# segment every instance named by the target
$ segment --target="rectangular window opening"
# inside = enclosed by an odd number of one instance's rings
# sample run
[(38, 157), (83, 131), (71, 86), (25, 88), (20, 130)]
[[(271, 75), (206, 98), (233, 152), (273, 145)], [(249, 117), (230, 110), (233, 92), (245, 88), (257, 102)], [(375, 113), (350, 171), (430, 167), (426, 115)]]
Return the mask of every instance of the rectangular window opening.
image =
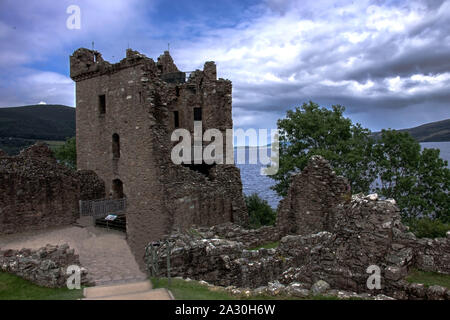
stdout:
[(194, 108), (194, 121), (202, 121), (202, 108), (198, 107), (196, 108)]
[(175, 128), (179, 128), (179, 112), (177, 111), (175, 111), (173, 112), (174, 116), (174, 126)]
[(106, 99), (105, 95), (99, 95), (99, 114), (105, 114), (106, 112)]

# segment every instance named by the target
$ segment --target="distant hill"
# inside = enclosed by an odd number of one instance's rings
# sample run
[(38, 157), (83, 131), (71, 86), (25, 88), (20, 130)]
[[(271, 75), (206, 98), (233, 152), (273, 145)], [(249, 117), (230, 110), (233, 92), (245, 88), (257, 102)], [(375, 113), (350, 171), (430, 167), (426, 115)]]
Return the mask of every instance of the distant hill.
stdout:
[[(412, 136), (414, 138), (419, 142), (437, 142), (450, 141), (450, 118), (445, 120), (439, 121), (425, 124), (420, 126), (407, 129), (402, 129), (397, 131), (405, 131), (409, 132)], [(376, 138), (380, 136), (381, 132), (372, 133)]]
[(22, 148), (34, 143), (35, 141), (40, 140), (61, 141), (67, 138), (75, 136), (75, 108), (62, 105), (32, 105), (28, 106), (0, 108), (0, 148), (10, 154), (17, 154)]

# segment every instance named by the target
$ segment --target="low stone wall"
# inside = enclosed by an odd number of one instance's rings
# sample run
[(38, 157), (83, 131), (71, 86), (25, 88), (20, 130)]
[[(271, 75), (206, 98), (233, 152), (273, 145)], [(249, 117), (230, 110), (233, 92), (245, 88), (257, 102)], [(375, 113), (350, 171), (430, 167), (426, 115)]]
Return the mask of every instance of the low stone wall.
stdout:
[(414, 258), (413, 265), (420, 270), (436, 272), (446, 274), (450, 274), (450, 233), (447, 233), (447, 238), (443, 238), (429, 239), (428, 238), (418, 239), (415, 241), (410, 241), (407, 243), (413, 247), (414, 254)]
[[(226, 286), (235, 285), (235, 286), (256, 288), (276, 279), (279, 277), (285, 268), (286, 261), (277, 257), (275, 249), (246, 250), (241, 242), (215, 238), (210, 234), (204, 233), (200, 230), (196, 230), (195, 233), (176, 233), (170, 236), (170, 240), (175, 244), (171, 251), (171, 276), (187, 277), (198, 280), (204, 280), (222, 286)], [(166, 248), (163, 245), (160, 249), (162, 253), (159, 262), (160, 275), (165, 276), (167, 272)]]
[[(78, 255), (75, 254), (73, 249), (70, 249), (67, 243), (59, 246), (54, 246), (48, 245), (37, 250), (26, 249), (16, 250), (8, 250), (0, 251), (0, 271), (10, 273), (16, 275), (40, 286), (55, 288), (66, 286), (66, 281), (70, 275), (67, 275), (67, 266), (74, 265), (81, 266)], [(81, 280), (81, 284), (86, 284), (87, 278), (86, 270), (82, 269)]]

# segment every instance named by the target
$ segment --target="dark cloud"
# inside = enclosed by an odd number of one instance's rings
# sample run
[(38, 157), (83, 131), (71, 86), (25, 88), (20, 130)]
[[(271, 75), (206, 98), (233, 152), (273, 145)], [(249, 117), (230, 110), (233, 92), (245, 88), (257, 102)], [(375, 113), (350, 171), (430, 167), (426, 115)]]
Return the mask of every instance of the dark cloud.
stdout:
[[(327, 107), (337, 103), (346, 106), (348, 116), (375, 131), (383, 127), (406, 127), (450, 117), (450, 1), (374, 1), (370, 0), (329, 2), (325, 0), (301, 1), (276, 0), (229, 2), (229, 10), (221, 3), (221, 17), (214, 11), (215, 5), (189, 3), (189, 10), (175, 10), (170, 14), (166, 11), (172, 7), (157, 1), (146, 7), (139, 1), (112, 0), (106, 7), (103, 2), (79, 1), (85, 19), (79, 32), (68, 31), (63, 25), (66, 18), (65, 8), (71, 1), (61, 1), (56, 5), (46, 0), (27, 5), (7, 0), (1, 2), (0, 19), (0, 39), (2, 46), (0, 53), (0, 106), (36, 103), (40, 101), (73, 104), (73, 85), (68, 75), (68, 57), (79, 46), (90, 47), (92, 40), (107, 60), (119, 61), (128, 45), (150, 56), (157, 57), (171, 42), (171, 53), (180, 68), (186, 70), (201, 68), (205, 60), (216, 60), (219, 76), (233, 80), (233, 113), (235, 126), (275, 128), (277, 118), (283, 117), (288, 109), (311, 100)], [(192, 14), (195, 7), (199, 11)]]

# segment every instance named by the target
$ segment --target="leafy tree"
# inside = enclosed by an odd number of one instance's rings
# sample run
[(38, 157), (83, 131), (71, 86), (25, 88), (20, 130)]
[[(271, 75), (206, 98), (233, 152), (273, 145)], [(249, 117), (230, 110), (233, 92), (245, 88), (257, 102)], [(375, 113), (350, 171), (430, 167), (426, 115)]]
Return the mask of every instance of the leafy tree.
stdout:
[(373, 140), (368, 129), (362, 128), (360, 124), (353, 125), (351, 120), (342, 116), (345, 108), (339, 105), (332, 106), (332, 111), (310, 102), (287, 112), (286, 118), (278, 120), (279, 138), (279, 169), (277, 174), (270, 176), (278, 182), (273, 188), (280, 196), (285, 196), (289, 187), (291, 174), (302, 170), (312, 155), (321, 155), (329, 161), (337, 173), (345, 176), (349, 179), (353, 192), (368, 192), (371, 184), (375, 177), (375, 173), (371, 159)]
[[(329, 160), (335, 171), (349, 180), (353, 193), (377, 191), (383, 197), (395, 199), (402, 211), (402, 217), (406, 223), (414, 223), (416, 230), (429, 230), (420, 232), (430, 234), (429, 229), (435, 228), (435, 232), (441, 234), (443, 229), (441, 223), (446, 224), (450, 223), (450, 199), (449, 195), (450, 173), (446, 162), (440, 158), (438, 149), (421, 149), (420, 144), (411, 137), (409, 133), (392, 130), (383, 130), (378, 142), (371, 138), (370, 131), (359, 124), (352, 124), (351, 120), (343, 116), (344, 107), (337, 105), (330, 110), (320, 107), (312, 101), (287, 112), (286, 118), (278, 120), (279, 138), (279, 170), (277, 174), (270, 176), (278, 182), (273, 188), (280, 196), (285, 196), (289, 187), (291, 174), (302, 170), (312, 155), (320, 155)], [(436, 222), (420, 221), (420, 219), (428, 218)]]
[(76, 169), (76, 139), (77, 138), (74, 137), (67, 139), (65, 143), (54, 150), (54, 154), (57, 160), (61, 163), (67, 166), (72, 169)]
[(450, 222), (450, 199), (448, 193), (450, 182), (450, 171), (447, 167), (447, 161), (442, 160), (439, 156), (440, 152), (438, 149), (425, 149), (421, 152), (420, 144), (411, 137), (409, 133), (392, 130), (382, 130), (381, 138), (374, 147), (373, 155), (380, 182), (376, 187), (377, 192), (386, 197), (395, 199), (399, 206), (405, 219), (428, 217), (445, 222)]
[(276, 214), (275, 210), (271, 208), (267, 201), (262, 199), (255, 192), (249, 196), (245, 195), (245, 202), (248, 210), (249, 216), (249, 223), (251, 228), (258, 228), (265, 225), (274, 225), (276, 218)]

